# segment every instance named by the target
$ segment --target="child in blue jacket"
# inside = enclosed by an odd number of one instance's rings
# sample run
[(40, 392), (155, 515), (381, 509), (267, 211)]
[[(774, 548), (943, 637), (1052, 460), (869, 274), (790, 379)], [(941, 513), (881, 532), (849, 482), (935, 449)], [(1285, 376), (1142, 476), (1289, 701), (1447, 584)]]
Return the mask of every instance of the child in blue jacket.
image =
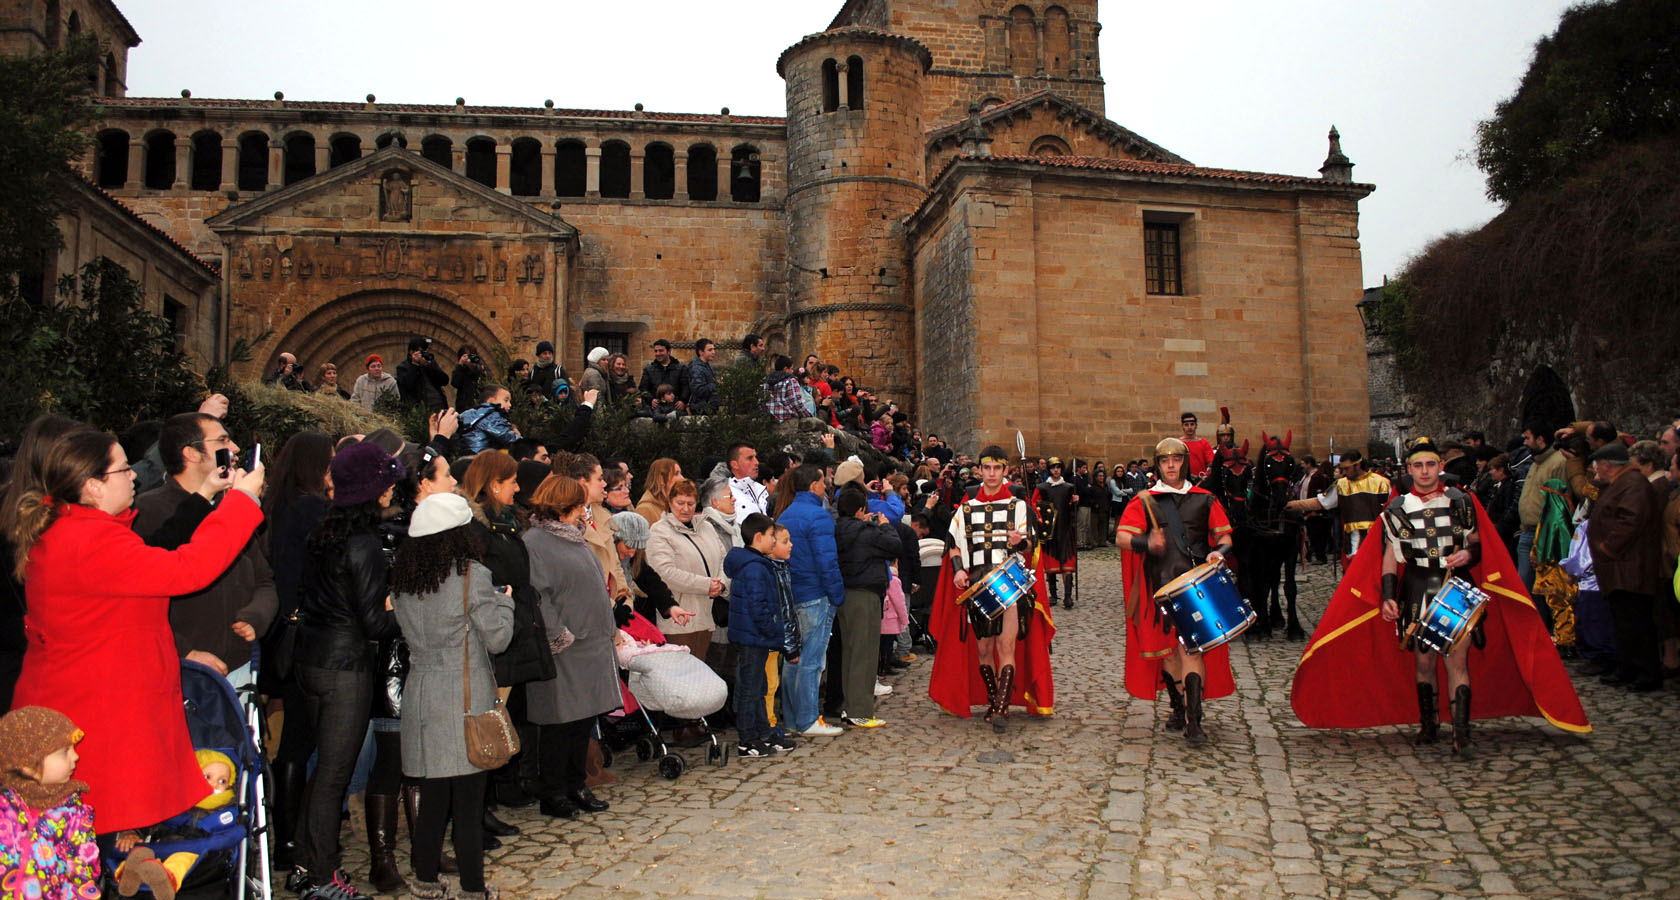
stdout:
[(790, 628), (787, 611), (791, 606), (791, 583), (785, 572), (785, 561), (791, 554), (791, 540), (788, 531), (766, 515), (755, 513), (745, 518), (741, 530), (745, 546), (731, 549), (724, 559), (724, 574), (731, 579), (729, 603), (730, 642), (737, 647), (735, 695), (737, 726), (739, 734), (738, 755), (746, 759), (769, 756), (794, 747), (792, 742), (774, 733), (768, 721), (766, 698), (768, 691), (767, 663), (772, 652), (781, 652), (791, 660), (799, 656), (797, 628)]

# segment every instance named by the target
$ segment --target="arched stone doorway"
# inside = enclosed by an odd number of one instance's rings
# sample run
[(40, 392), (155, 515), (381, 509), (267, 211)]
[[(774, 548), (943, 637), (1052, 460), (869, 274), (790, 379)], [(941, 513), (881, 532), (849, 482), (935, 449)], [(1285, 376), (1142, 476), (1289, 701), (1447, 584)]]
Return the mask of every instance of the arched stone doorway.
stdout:
[(417, 291), (377, 290), (351, 293), (322, 305), (284, 333), (264, 363), (264, 371), (272, 371), (280, 352), (293, 352), (312, 383), (320, 363), (331, 361), (339, 366), (341, 382), (348, 386), (365, 371), (364, 360), (369, 353), (379, 353), (386, 362), (386, 371), (394, 374), (395, 366), (405, 359), (408, 341), (413, 337), (432, 337), (437, 360), (446, 373), (454, 369), (458, 347), (471, 343), (487, 360), (503, 339), (475, 315), (447, 299)]

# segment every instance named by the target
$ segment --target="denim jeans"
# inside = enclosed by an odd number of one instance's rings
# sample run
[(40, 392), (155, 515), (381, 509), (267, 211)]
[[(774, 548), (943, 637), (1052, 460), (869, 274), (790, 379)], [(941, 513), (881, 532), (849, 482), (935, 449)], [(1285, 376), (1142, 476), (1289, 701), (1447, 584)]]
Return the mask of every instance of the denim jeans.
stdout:
[(367, 672), (329, 670), (299, 664), (295, 674), (305, 700), (305, 713), (314, 725), (317, 741), (317, 763), (305, 789), (295, 833), (297, 863), (321, 880), (327, 880), (340, 862), (340, 812), (369, 723), (373, 689), (371, 677)]
[(767, 691), (767, 678), (766, 667), (770, 650), (737, 645), (735, 696), (736, 725), (742, 745), (769, 738), (771, 734), (764, 697)]
[[(1518, 573), (1526, 591), (1532, 596), (1535, 577), (1531, 554), (1536, 534), (1534, 530), (1524, 529), (1518, 534), (1516, 562)], [(1549, 603), (1537, 599), (1535, 605), (1549, 634), (1553, 629), (1553, 615)]]
[(818, 692), (835, 612), (835, 608), (825, 595), (797, 602), (796, 608), (802, 639), (802, 648), (799, 662), (784, 669), (782, 686), (784, 714), (795, 731), (801, 732), (815, 725), (818, 718)]

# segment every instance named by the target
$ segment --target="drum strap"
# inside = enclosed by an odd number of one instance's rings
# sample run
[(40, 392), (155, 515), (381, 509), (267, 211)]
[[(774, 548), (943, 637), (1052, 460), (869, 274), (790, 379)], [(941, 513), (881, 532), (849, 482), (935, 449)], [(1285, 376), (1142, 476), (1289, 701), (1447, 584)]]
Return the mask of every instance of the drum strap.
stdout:
[(1177, 503), (1169, 499), (1154, 505), (1159, 509), (1161, 521), (1170, 537), (1182, 555), (1187, 559), (1194, 561), (1198, 559), (1197, 555), (1192, 553), (1189, 546), (1186, 529), (1181, 516)]

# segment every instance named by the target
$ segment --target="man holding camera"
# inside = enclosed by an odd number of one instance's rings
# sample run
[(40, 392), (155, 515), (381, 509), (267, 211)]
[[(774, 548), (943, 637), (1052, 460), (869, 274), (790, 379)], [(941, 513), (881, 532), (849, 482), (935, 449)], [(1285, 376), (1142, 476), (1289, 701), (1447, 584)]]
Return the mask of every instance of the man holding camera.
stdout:
[(457, 365), (450, 377), (450, 384), (454, 388), (455, 396), (454, 408), (457, 413), (464, 413), (473, 408), (479, 396), (481, 381), (487, 370), (483, 360), (472, 345), (464, 345), (459, 349)]
[(449, 378), (438, 365), (430, 349), (432, 338), (415, 337), (408, 342), (408, 358), (398, 366), (395, 374), (402, 401), (409, 406), (422, 405), (429, 413), (440, 412), (449, 407), (442, 388), (449, 383)]
[(276, 369), (264, 376), (262, 380), (264, 384), (277, 384), (290, 390), (307, 392), (311, 390), (309, 383), (297, 374), (297, 359), (291, 352), (282, 352), (279, 356)]

